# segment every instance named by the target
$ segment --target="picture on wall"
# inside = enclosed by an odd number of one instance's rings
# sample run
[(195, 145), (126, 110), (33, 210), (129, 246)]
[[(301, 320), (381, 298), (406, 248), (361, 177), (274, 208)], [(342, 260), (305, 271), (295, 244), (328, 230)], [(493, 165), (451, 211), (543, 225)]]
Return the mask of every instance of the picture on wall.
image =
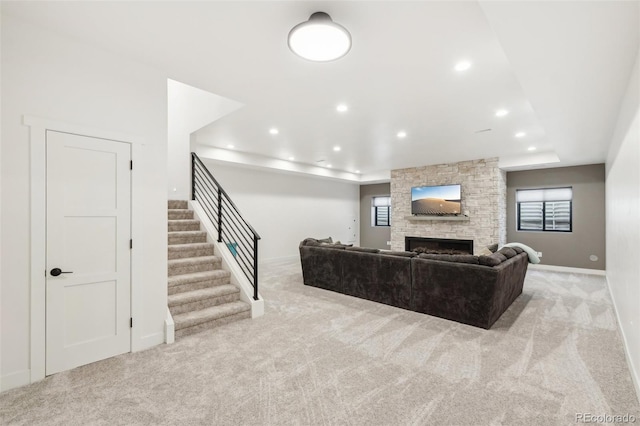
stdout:
[(411, 212), (414, 215), (456, 215), (461, 213), (461, 187), (458, 183), (453, 185), (431, 186), (412, 187), (411, 192), (411, 201), (412, 199)]

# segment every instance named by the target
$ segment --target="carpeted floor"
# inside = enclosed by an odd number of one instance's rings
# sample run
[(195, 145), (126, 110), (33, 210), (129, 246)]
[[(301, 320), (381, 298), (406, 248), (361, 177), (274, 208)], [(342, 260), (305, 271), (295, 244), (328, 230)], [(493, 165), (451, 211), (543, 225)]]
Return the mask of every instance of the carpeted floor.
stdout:
[(640, 422), (640, 409), (627, 367), (613, 309), (603, 277), (534, 271), (528, 271), (524, 293), (489, 331), (302, 285), (299, 262), (287, 262), (264, 267), (261, 292), (266, 300), (266, 314), (261, 318), (236, 322), (139, 353), (127, 354), (55, 375), (39, 383), (0, 394), (0, 424), (41, 425), (162, 425), (271, 425), (288, 424), (313, 425), (575, 425), (577, 413), (620, 415), (630, 413)]

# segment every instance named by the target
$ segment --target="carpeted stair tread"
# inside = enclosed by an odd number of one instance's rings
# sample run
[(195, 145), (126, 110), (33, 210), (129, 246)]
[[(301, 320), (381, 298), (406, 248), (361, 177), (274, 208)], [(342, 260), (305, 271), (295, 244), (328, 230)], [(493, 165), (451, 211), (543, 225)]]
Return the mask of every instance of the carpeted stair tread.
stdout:
[(188, 202), (185, 200), (168, 200), (168, 209), (188, 209)]
[(200, 221), (195, 219), (181, 219), (177, 220), (168, 220), (168, 232), (191, 231), (200, 231)]
[(251, 309), (250, 305), (242, 301), (234, 301), (236, 302), (227, 303), (209, 308), (176, 315), (173, 318), (175, 325), (175, 330), (177, 331), (184, 328), (191, 327), (233, 315), (248, 311)]
[(168, 296), (168, 305), (171, 307), (201, 300), (214, 298), (228, 295), (236, 293), (239, 293), (239, 289), (235, 286), (231, 284), (226, 284), (220, 286), (212, 287), (186, 292), (173, 294)]
[(168, 260), (168, 270), (169, 276), (173, 276), (192, 273), (196, 272), (200, 272), (218, 269), (221, 267), (221, 258), (214, 256), (201, 256), (199, 257), (181, 258)]
[(168, 220), (192, 219), (193, 219), (195, 213), (191, 210), (185, 209), (169, 209), (168, 212)]
[(173, 244), (168, 246), (168, 260), (191, 257), (214, 255), (214, 244), (210, 243), (189, 243), (187, 244)]
[(206, 235), (207, 235), (205, 231), (180, 231), (176, 232), (168, 232), (168, 245), (180, 244), (197, 243), (202, 243), (206, 242)]
[(182, 285), (194, 282), (206, 281), (211, 280), (219, 281), (225, 279), (228, 281), (224, 284), (227, 284), (230, 277), (230, 272), (220, 269), (217, 270), (207, 271), (184, 274), (168, 277), (168, 286), (170, 287)]

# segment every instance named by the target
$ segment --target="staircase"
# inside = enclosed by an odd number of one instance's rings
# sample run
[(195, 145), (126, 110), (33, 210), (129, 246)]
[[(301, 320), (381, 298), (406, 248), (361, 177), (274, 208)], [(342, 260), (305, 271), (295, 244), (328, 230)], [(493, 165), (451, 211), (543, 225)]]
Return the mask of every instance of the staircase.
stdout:
[(194, 219), (194, 212), (188, 209), (188, 201), (169, 200), (168, 207), (168, 305), (175, 324), (175, 337), (177, 338), (242, 319), (251, 318), (251, 306), (240, 300), (240, 290), (230, 283), (230, 272), (221, 269), (221, 258), (214, 256), (214, 245), (207, 242), (207, 233), (200, 230), (200, 222)]

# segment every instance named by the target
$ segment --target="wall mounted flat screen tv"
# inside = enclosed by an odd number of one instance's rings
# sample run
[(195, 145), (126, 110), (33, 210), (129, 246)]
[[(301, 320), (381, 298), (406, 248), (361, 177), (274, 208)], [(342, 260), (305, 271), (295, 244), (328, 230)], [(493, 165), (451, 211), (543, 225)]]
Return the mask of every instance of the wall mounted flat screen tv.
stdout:
[(461, 185), (457, 184), (451, 185), (413, 187), (411, 190), (411, 211), (412, 215), (457, 215), (461, 213)]

